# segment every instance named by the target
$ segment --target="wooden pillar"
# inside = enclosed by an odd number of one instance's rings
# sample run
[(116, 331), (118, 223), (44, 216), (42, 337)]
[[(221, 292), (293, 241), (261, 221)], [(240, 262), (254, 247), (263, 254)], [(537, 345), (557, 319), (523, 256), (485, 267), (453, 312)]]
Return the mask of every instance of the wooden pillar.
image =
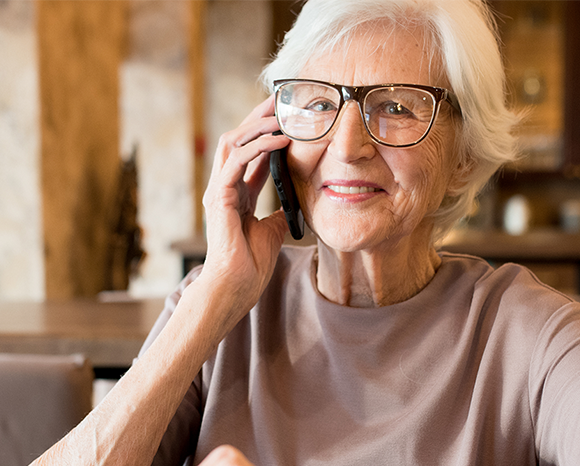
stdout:
[(272, 35), (273, 39), (272, 44), (272, 53), (277, 52), (279, 46), (282, 42), (286, 33), (290, 30), (302, 8), (304, 2), (298, 2), (295, 0), (271, 0), (272, 12)]
[(41, 167), (46, 275), (46, 296), (50, 299), (62, 299), (79, 296), (92, 296), (103, 289), (111, 218), (120, 166), (118, 101), (119, 89), (119, 65), (122, 59), (125, 23), (125, 1), (113, 1), (37, 0), (38, 42), (41, 112)]
[(204, 175), (205, 167), (206, 147), (207, 141), (206, 136), (205, 113), (205, 37), (206, 31), (205, 27), (207, 6), (206, 0), (194, 0), (189, 2), (191, 10), (190, 33), (190, 46), (189, 51), (190, 61), (192, 116), (193, 125), (194, 153), (193, 173), (195, 214), (194, 223), (194, 234), (200, 237), (203, 233), (203, 209), (202, 200), (205, 189), (205, 179)]

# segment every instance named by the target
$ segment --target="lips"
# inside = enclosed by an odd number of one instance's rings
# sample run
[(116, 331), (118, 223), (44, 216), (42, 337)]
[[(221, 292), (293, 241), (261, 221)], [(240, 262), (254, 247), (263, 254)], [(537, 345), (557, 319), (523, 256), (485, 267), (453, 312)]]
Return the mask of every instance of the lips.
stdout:
[(362, 180), (351, 180), (335, 179), (333, 180), (329, 180), (323, 184), (323, 190), (330, 199), (341, 202), (356, 203), (365, 201), (375, 197), (376, 196), (381, 193), (385, 194), (387, 192), (381, 187), (374, 183)]
[(355, 194), (370, 193), (379, 191), (380, 189), (374, 187), (366, 186), (357, 186), (335, 185), (327, 185), (327, 188), (336, 193), (343, 194)]

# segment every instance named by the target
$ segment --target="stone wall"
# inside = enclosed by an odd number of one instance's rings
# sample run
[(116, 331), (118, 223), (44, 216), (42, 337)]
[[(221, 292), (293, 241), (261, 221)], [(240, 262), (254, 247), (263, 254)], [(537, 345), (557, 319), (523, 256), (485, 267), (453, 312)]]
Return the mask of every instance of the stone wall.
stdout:
[[(139, 173), (139, 221), (145, 233), (144, 246), (147, 253), (139, 274), (131, 283), (131, 293), (140, 296), (165, 294), (173, 289), (182, 276), (181, 256), (170, 247), (173, 242), (187, 238), (193, 234), (195, 209), (192, 186), (193, 126), (189, 96), (188, 40), (187, 19), (189, 12), (187, 2), (161, 1), (133, 2), (130, 20), (130, 52), (122, 67), (122, 153), (128, 154), (135, 143), (138, 147)], [(207, 148), (205, 156), (205, 180), (207, 181), (214, 151), (220, 134), (236, 127), (265, 96), (255, 81), (270, 52), (270, 6), (268, 1), (208, 1), (206, 24), (205, 62), (206, 66), (205, 121)], [(261, 199), (260, 214), (271, 211), (271, 196), (267, 195)]]
[(44, 265), (42, 239), (39, 152), (38, 101), (38, 82), (34, 3), (20, 0), (5, 0), (0, 3), (0, 299), (26, 299), (39, 300), (44, 297)]
[[(106, 222), (108, 198), (115, 188), (117, 162), (137, 147), (139, 186), (139, 221), (144, 233), (143, 247), (148, 254), (129, 289), (136, 295), (162, 295), (172, 290), (182, 275), (181, 260), (170, 244), (192, 234), (195, 208), (192, 197), (192, 128), (187, 61), (188, 26), (187, 1), (43, 1), (41, 22), (43, 39), (39, 41), (35, 18), (36, 1), (4, 0), (0, 2), (0, 202), (0, 299), (37, 299), (95, 294), (101, 287), (98, 282), (103, 236), (101, 227)], [(266, 0), (208, 1), (206, 24), (206, 113), (207, 145), (204, 179), (208, 178), (213, 152), (220, 134), (237, 126), (250, 110), (265, 97), (256, 80), (271, 51), (271, 3)], [(259, 217), (272, 210), (272, 190), (260, 199)], [(68, 20), (48, 25), (57, 8), (69, 10)], [(53, 84), (39, 94), (39, 68)], [(107, 148), (89, 135), (99, 131), (106, 134)], [(72, 98), (57, 94), (61, 84), (73, 89)], [(51, 47), (56, 55), (47, 61), (46, 51), (36, 49), (39, 43), (41, 48)], [(74, 37), (74, 31), (94, 31), (83, 38)], [(65, 115), (55, 128), (54, 111)], [(120, 7), (125, 2), (126, 12), (111, 11)], [(73, 59), (78, 63), (71, 67), (62, 65)], [(42, 94), (44, 108), (46, 112), (40, 116)], [(97, 97), (102, 90), (111, 98)], [(82, 77), (88, 71), (92, 84)], [(97, 34), (99, 44), (90, 42)], [(41, 120), (43, 135), (40, 148)], [(116, 65), (118, 73), (110, 72)]]

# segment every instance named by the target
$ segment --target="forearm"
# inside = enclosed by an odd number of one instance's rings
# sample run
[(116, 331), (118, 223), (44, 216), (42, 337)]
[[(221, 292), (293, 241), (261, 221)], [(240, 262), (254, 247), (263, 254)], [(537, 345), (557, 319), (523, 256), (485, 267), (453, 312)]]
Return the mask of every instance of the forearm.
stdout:
[(210, 291), (207, 283), (201, 280), (195, 282), (186, 290), (171, 319), (152, 345), (93, 412), (67, 436), (36, 461), (33, 465), (146, 465), (151, 463), (167, 426), (201, 366), (212, 353), (221, 339), (229, 332), (235, 323), (223, 317), (229, 313), (226, 293), (214, 285)]
[[(283, 212), (279, 211), (260, 220), (253, 216), (258, 195), (268, 176), (268, 153), (289, 144), (287, 138), (270, 134), (279, 128), (274, 113), (274, 99), (269, 98), (257, 107), (239, 127), (221, 137), (204, 202), (208, 215), (207, 227), (208, 239), (207, 256), (203, 270), (199, 277), (185, 289), (172, 317), (152, 345), (93, 412), (65, 438), (35, 462), (35, 466), (89, 465), (140, 466), (151, 464), (166, 429), (201, 366), (214, 351), (219, 343), (247, 313), (260, 297), (272, 274), (287, 228)], [(249, 163), (256, 162), (250, 170)]]

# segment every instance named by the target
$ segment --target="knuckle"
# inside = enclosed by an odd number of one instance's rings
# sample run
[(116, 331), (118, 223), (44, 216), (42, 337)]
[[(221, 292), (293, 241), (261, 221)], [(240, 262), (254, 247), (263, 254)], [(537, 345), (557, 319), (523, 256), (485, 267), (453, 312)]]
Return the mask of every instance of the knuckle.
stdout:
[(202, 200), (202, 205), (206, 208), (208, 208), (211, 204), (210, 196), (209, 196), (207, 192), (206, 192), (203, 197)]
[(213, 453), (218, 460), (227, 462), (231, 463), (238, 460), (240, 457), (240, 452), (234, 447), (230, 445), (221, 445), (215, 449)]
[(229, 145), (231, 145), (231, 142), (234, 138), (234, 131), (232, 130), (221, 134), (218, 140), (218, 144)]
[(239, 148), (241, 144), (238, 139), (238, 134), (234, 131), (230, 131), (220, 135), (218, 139), (218, 148), (223, 152), (229, 155), (234, 149)]
[(225, 147), (229, 145), (229, 136), (228, 138), (229, 133), (223, 133), (225, 134), (221, 134), (218, 139), (218, 146), (223, 147)]

